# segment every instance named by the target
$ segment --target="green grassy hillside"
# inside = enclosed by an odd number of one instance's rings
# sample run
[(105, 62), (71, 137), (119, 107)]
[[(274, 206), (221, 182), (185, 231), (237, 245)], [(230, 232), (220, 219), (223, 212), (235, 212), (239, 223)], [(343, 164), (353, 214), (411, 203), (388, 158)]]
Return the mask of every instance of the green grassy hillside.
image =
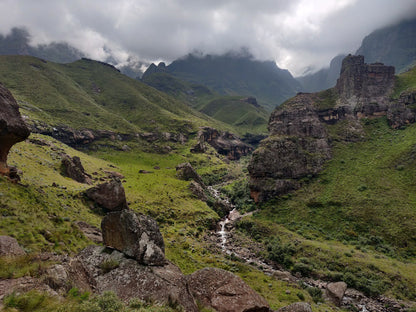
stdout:
[[(332, 159), (326, 162), (322, 171), (315, 177), (306, 178), (303, 188), (260, 205), (260, 210), (254, 217), (242, 221), (239, 227), (241, 232), (262, 242), (267, 250), (265, 256), (302, 275), (319, 277), (329, 280), (341, 280), (371, 296), (375, 296), (383, 293), (416, 301), (416, 124), (408, 125), (405, 129), (395, 130), (389, 127), (386, 117), (372, 119), (361, 120), (364, 131), (364, 139), (353, 142), (340, 139), (337, 134), (343, 133), (348, 126), (346, 121), (331, 125), (326, 125), (328, 131), (332, 136)], [(397, 77), (395, 97), (404, 91), (414, 91), (416, 86), (416, 71), (413, 69)], [(318, 104), (326, 107), (333, 103), (333, 93), (326, 91), (318, 94), (321, 100)], [(284, 230), (289, 230), (289, 234), (285, 234)]]
[(184, 102), (201, 112), (219, 121), (231, 126), (234, 132), (241, 134), (249, 133), (253, 134), (266, 133), (269, 114), (264, 108), (259, 105), (253, 105), (244, 100), (244, 96), (221, 96), (202, 85), (194, 84), (181, 80), (165, 72), (156, 72), (144, 76), (142, 81), (151, 86), (174, 97), (179, 100)]
[[(83, 235), (76, 225), (76, 221), (84, 221), (99, 227), (103, 214), (99, 211), (92, 208), (81, 193), (90, 186), (81, 184), (61, 175), (59, 154), (64, 152), (72, 156), (79, 156), (87, 172), (98, 178), (105, 176), (105, 171), (116, 171), (126, 176), (123, 183), (130, 209), (153, 216), (158, 222), (166, 244), (166, 256), (188, 274), (207, 266), (217, 267), (232, 271), (240, 276), (251, 286), (268, 300), (274, 309), (298, 301), (300, 297), (314, 305), (316, 311), (332, 310), (328, 305), (316, 305), (308, 292), (293, 284), (289, 285), (285, 282), (265, 275), (259, 269), (227, 256), (205, 238), (219, 217), (207, 204), (194, 197), (188, 189), (189, 182), (177, 179), (175, 166), (185, 161), (191, 162), (201, 175), (211, 179), (218, 176), (234, 179), (242, 175), (241, 163), (226, 164), (214, 155), (190, 154), (189, 149), (193, 142), (168, 155), (153, 154), (135, 150), (128, 153), (111, 149), (102, 149), (87, 155), (46, 136), (31, 134), (31, 140), (14, 145), (9, 156), (9, 164), (17, 166), (22, 172), (22, 184), (14, 184), (4, 178), (0, 178), (0, 205), (1, 209), (0, 228), (0, 235), (12, 235), (23, 246), (30, 256), (12, 262), (0, 258), (0, 278), (6, 278), (24, 276), (41, 276), (41, 270), (50, 264), (37, 261), (35, 256), (41, 252), (52, 252), (73, 254), (92, 242)], [(78, 302), (79, 297), (73, 298), (72, 290), (63, 303), (42, 294), (32, 293), (8, 297), (5, 302), (28, 304), (39, 299), (39, 305), (28, 309), (34, 311), (80, 311), (80, 305), (104, 299), (100, 297), (90, 297), (89, 301)], [(152, 172), (147, 174), (139, 174), (140, 169)], [(150, 306), (149, 311), (158, 311)], [(46, 141), (47, 145), (37, 143)], [(161, 169), (153, 169), (156, 165)], [(171, 311), (167, 308), (161, 311)]]
[(58, 64), (44, 61), (28, 56), (0, 56), (0, 81), (11, 90), (21, 107), (21, 113), (28, 116), (33, 120), (39, 120), (52, 125), (65, 125), (77, 129), (85, 128), (97, 130), (110, 130), (121, 133), (136, 133), (142, 131), (159, 131), (188, 132), (199, 125), (215, 124), (219, 129), (225, 126), (194, 110), (177, 100), (142, 83), (121, 74), (113, 67), (96, 61), (82, 60), (69, 64)]

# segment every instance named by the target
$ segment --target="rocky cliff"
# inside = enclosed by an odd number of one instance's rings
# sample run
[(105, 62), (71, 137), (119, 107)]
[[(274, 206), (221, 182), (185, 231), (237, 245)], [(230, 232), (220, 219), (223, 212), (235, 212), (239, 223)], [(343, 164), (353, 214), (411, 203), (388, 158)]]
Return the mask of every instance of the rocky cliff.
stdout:
[[(321, 170), (323, 165), (331, 156), (331, 144), (333, 140), (342, 140), (347, 141), (360, 140), (363, 135), (360, 119), (386, 116), (391, 126), (395, 128), (401, 127), (415, 121), (415, 112), (411, 109), (416, 100), (414, 91), (401, 94), (398, 100), (391, 100), (391, 95), (395, 84), (394, 67), (381, 64), (364, 64), (364, 56), (355, 56), (349, 55), (343, 61), (340, 76), (335, 87), (318, 93), (300, 93), (276, 109), (271, 115), (269, 122), (269, 137), (262, 141), (258, 149), (254, 152), (249, 166), (251, 195), (256, 202), (264, 201), (276, 196), (284, 194), (299, 188), (309, 179), (315, 175)], [(343, 121), (337, 131), (329, 131), (331, 126), (339, 123)]]

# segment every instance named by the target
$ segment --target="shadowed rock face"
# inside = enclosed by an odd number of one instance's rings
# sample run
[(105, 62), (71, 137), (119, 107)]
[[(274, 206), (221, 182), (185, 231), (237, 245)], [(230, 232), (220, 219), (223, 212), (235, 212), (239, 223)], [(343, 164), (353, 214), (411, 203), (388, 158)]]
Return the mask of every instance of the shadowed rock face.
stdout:
[(220, 312), (270, 312), (269, 306), (266, 300), (249, 287), (243, 280), (231, 273), (217, 268), (205, 268), (192, 274), (187, 277), (189, 288), (194, 298), (205, 306), (212, 308)]
[(118, 178), (113, 178), (111, 181), (100, 184), (87, 190), (86, 190), (85, 194), (97, 204), (103, 208), (108, 211), (119, 211), (124, 209), (128, 209), (124, 188), (121, 182)]
[(0, 174), (6, 175), (9, 173), (9, 169), (7, 165), (7, 158), (10, 148), (15, 144), (26, 139), (29, 136), (30, 132), (20, 114), (18, 105), (9, 90), (5, 88), (1, 83), (0, 86)]
[(135, 259), (142, 265), (162, 266), (166, 264), (166, 260), (164, 256), (164, 242), (158, 226), (155, 220), (147, 216), (141, 215), (136, 215), (132, 210), (124, 210), (109, 213), (103, 218), (101, 226), (104, 243), (107, 246), (118, 250), (122, 252), (126, 255)]

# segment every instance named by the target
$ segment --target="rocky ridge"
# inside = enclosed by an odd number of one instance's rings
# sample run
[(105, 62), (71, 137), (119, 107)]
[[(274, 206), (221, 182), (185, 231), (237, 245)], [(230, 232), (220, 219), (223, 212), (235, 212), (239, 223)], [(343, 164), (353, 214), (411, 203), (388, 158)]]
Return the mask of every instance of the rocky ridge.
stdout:
[[(416, 92), (405, 92), (396, 100), (391, 98), (395, 80), (394, 67), (378, 63), (365, 65), (363, 56), (355, 56), (349, 55), (343, 60), (340, 76), (335, 87), (318, 93), (300, 93), (276, 109), (272, 114), (269, 121), (269, 137), (262, 141), (258, 149), (254, 152), (249, 167), (251, 196), (258, 203), (299, 188), (309, 179), (320, 172), (325, 161), (331, 158), (331, 144), (333, 140), (355, 141), (363, 138), (363, 132), (360, 120), (364, 118), (370, 119), (386, 116), (390, 125), (394, 128), (399, 128), (415, 121), (415, 111), (413, 107), (416, 102)], [(343, 131), (338, 132), (336, 138), (328, 133), (328, 126), (336, 124), (343, 120)]]

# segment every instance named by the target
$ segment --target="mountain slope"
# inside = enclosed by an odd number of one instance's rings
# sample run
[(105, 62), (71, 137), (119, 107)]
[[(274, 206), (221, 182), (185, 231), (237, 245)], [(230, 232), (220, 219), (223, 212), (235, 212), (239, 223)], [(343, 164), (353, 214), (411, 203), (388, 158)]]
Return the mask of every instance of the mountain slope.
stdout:
[(163, 63), (156, 67), (153, 63), (142, 80), (143, 82), (186, 103), (190, 106), (215, 119), (230, 125), (240, 134), (248, 133), (255, 134), (266, 132), (268, 116), (268, 112), (258, 104), (255, 98), (245, 98), (241, 96), (221, 96), (217, 93), (202, 85), (190, 83), (179, 79), (168, 73), (164, 72), (165, 67)]
[(33, 122), (37, 120), (52, 126), (64, 125), (76, 129), (108, 130), (120, 133), (128, 133), (132, 134), (144, 131), (156, 131), (188, 132), (200, 125), (214, 124), (220, 128), (221, 124), (200, 113), (195, 111), (186, 105), (136, 80), (123, 75), (115, 68), (106, 64), (85, 59), (69, 64), (58, 64), (27, 56), (0, 56), (0, 80), (6, 87), (10, 89), (22, 107), (22, 113), (28, 116)]
[[(190, 54), (184, 58), (174, 61), (162, 70), (182, 80), (198, 84), (202, 84), (223, 95), (230, 95), (253, 96), (257, 98), (259, 104), (272, 111), (272, 109), (296, 93), (300, 86), (287, 70), (283, 70), (277, 67), (275, 63), (270, 61), (256, 61), (250, 56), (240, 56), (229, 54), (218, 56), (213, 56), (209, 55), (201, 57)], [(144, 78), (155, 70), (155, 65), (152, 65), (148, 72), (143, 75)]]
[(392, 26), (377, 30), (370, 34), (364, 38), (360, 47), (355, 54), (360, 55), (364, 55), (368, 63), (381, 62), (387, 65), (391, 65), (395, 66), (397, 72), (402, 72), (414, 65), (416, 60), (416, 19), (407, 20)]

